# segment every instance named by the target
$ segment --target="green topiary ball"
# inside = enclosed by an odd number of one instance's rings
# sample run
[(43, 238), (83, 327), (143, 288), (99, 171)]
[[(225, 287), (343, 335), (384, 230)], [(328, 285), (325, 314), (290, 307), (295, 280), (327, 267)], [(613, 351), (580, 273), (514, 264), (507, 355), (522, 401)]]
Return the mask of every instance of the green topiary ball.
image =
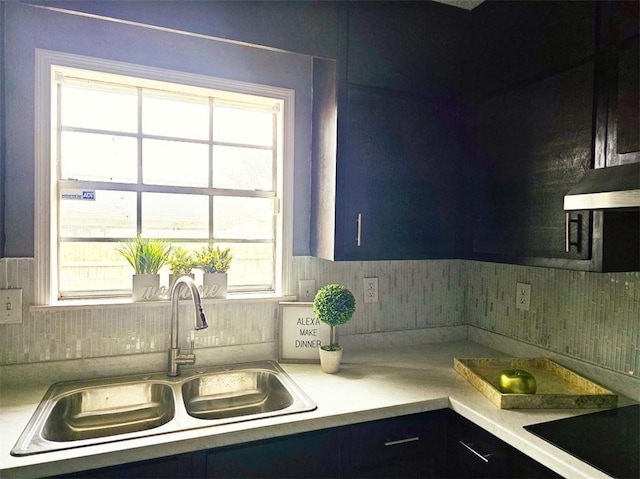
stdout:
[(339, 284), (330, 284), (320, 288), (313, 301), (313, 310), (319, 320), (331, 326), (335, 326), (346, 323), (352, 316), (355, 311), (355, 299), (352, 293), (345, 287)]

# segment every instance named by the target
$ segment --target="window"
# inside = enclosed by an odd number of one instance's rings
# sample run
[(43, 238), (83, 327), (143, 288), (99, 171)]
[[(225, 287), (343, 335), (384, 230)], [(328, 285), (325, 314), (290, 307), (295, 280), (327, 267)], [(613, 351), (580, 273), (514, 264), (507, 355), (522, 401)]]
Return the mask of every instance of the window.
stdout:
[[(47, 210), (48, 235), (42, 234), (35, 251), (48, 251), (50, 260), (36, 259), (41, 279), (36, 285), (47, 304), (61, 299), (130, 296), (132, 268), (115, 250), (123, 241), (138, 236), (166, 239), (172, 246), (195, 250), (209, 244), (232, 249), (233, 260), (228, 279), (228, 293), (281, 293), (286, 246), (282, 207), (286, 195), (284, 189), (287, 124), (292, 92), (224, 80), (104, 62), (97, 67), (81, 57), (62, 63), (47, 55), (41, 66), (49, 71), (49, 128), (41, 124), (41, 135), (48, 131), (48, 167), (49, 203)], [(39, 85), (43, 93), (39, 101), (46, 101), (46, 85)]]

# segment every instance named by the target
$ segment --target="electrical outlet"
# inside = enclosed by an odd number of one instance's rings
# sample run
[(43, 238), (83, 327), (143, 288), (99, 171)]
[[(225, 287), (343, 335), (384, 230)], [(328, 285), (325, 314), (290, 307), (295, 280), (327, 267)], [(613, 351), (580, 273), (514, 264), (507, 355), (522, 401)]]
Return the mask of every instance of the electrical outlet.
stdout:
[(531, 285), (523, 283), (517, 283), (516, 288), (516, 309), (524, 310), (525, 311), (529, 311), (530, 307), (531, 293)]
[(364, 278), (364, 303), (373, 303), (378, 302), (378, 277), (372, 277), (370, 278)]
[(317, 292), (316, 287), (316, 281), (312, 279), (313, 280), (299, 280), (298, 295), (298, 301), (309, 302), (313, 301)]
[(5, 289), (0, 291), (0, 323), (4, 324), (13, 323), (22, 323), (22, 289)]

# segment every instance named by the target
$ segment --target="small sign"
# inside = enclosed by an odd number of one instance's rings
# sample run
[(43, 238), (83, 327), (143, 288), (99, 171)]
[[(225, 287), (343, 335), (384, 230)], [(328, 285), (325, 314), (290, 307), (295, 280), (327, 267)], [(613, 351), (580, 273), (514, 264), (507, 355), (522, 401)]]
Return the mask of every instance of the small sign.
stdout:
[(95, 190), (73, 189), (63, 189), (60, 193), (60, 199), (65, 200), (74, 200), (95, 201), (96, 197)]
[(319, 354), (318, 350), (321, 345), (330, 344), (330, 326), (321, 322), (315, 316), (312, 302), (280, 302), (280, 336), (279, 340), (280, 352), (279, 361), (319, 363)]

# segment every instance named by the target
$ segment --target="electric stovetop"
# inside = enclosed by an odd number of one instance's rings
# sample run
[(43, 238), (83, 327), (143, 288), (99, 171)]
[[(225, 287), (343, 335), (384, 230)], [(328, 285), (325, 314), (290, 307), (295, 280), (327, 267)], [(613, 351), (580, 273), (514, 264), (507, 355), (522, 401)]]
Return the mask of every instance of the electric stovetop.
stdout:
[(640, 478), (640, 405), (634, 405), (553, 421), (526, 426), (525, 429), (598, 469), (616, 478)]

